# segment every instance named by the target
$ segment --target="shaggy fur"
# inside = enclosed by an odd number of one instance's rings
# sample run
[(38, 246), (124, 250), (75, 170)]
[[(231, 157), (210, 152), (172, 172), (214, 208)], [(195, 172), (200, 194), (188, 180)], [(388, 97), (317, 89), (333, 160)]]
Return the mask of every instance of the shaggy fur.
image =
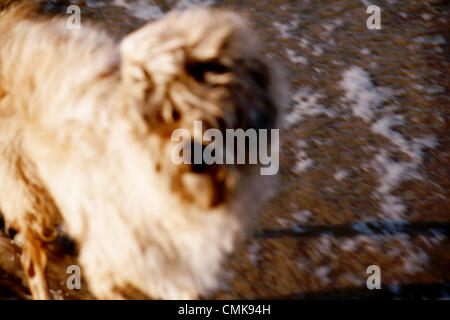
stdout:
[(240, 237), (255, 223), (260, 204), (275, 180), (275, 176), (261, 177), (257, 166), (218, 165), (204, 166), (175, 165), (171, 162), (170, 153), (175, 144), (169, 139), (175, 128), (185, 128), (193, 132), (193, 120), (202, 120), (205, 128), (276, 128), (278, 111), (286, 96), (272, 63), (268, 63), (259, 52), (258, 43), (244, 18), (233, 12), (217, 9), (197, 9), (171, 13), (160, 21), (148, 24), (117, 43), (102, 30), (84, 23), (81, 30), (68, 30), (64, 19), (31, 19), (28, 10), (16, 7), (0, 13), (0, 207), (8, 227), (13, 227), (24, 237), (22, 262), (34, 298), (48, 298), (45, 277), (46, 258), (43, 243), (54, 240), (57, 234), (56, 227), (61, 224), (79, 246), (79, 260), (90, 289), (98, 298), (122, 298), (140, 296), (168, 299), (195, 298), (219, 288), (221, 265)]

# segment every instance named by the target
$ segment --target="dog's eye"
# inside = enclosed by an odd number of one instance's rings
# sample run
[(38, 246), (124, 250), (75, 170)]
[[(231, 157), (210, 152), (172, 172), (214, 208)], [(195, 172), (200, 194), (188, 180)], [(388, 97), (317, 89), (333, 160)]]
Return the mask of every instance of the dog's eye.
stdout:
[(186, 65), (186, 70), (196, 81), (201, 82), (205, 82), (205, 74), (209, 72), (217, 74), (223, 74), (228, 72), (228, 68), (222, 64), (217, 61), (210, 61), (200, 62), (196, 61), (194, 62), (188, 62)]

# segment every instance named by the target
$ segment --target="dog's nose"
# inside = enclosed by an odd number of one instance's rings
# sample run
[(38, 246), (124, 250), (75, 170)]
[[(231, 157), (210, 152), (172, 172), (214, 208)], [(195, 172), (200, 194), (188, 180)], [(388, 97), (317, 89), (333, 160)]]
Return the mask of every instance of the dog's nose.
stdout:
[[(218, 163), (206, 163), (204, 157), (205, 149), (209, 147), (194, 140), (192, 140), (190, 144), (190, 153), (186, 155), (183, 155), (185, 163), (190, 163), (189, 170), (193, 173), (201, 174), (212, 173), (217, 169)], [(213, 156), (215, 151), (213, 150)]]
[[(201, 209), (209, 209), (218, 205), (224, 202), (226, 190), (225, 184), (226, 176), (226, 169), (224, 165), (215, 163), (207, 164), (201, 156), (207, 146), (193, 140), (190, 144), (190, 155), (187, 155), (190, 165), (185, 162), (182, 175), (183, 192), (186, 198), (196, 203)], [(197, 157), (194, 156), (197, 151)]]

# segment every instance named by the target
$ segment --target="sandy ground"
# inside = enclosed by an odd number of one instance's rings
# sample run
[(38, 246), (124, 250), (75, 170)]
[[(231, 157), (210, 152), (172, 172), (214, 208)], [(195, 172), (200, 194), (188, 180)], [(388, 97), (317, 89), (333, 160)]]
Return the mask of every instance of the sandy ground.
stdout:
[[(366, 26), (366, 1), (188, 1), (115, 1), (74, 1), (70, 2), (82, 6), (83, 17), (103, 23), (115, 36), (121, 37), (149, 19), (156, 19), (174, 7), (215, 4), (244, 10), (251, 15), (266, 41), (266, 53), (286, 66), (292, 86), (292, 104), (286, 108), (286, 122), (280, 132), (282, 143), (280, 159), (282, 186), (263, 212), (258, 233), (231, 258), (227, 267), (228, 285), (213, 297), (222, 298), (450, 298), (450, 292), (450, 211), (449, 58), (448, 31), (449, 7), (442, 1), (377, 1), (381, 9), (381, 30), (369, 30)], [(0, 298), (27, 298), (19, 293), (24, 288), (15, 279), (20, 278), (19, 272), (13, 268), (0, 274), (4, 290), (0, 291)], [(382, 290), (368, 290), (366, 286), (366, 268), (372, 264), (381, 268)], [(52, 285), (55, 293), (62, 289), (58, 297), (75, 298), (90, 297), (86, 291), (73, 293), (59, 287), (63, 282), (55, 280)], [(68, 1), (48, 1), (45, 11), (49, 14), (65, 11)], [(6, 237), (0, 237), (0, 245), (9, 241)], [(60, 266), (75, 258), (65, 257)]]

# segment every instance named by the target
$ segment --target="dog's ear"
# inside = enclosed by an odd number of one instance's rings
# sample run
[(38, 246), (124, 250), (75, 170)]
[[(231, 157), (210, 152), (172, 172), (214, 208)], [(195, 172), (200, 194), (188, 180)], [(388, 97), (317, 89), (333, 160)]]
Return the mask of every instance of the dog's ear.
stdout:
[[(271, 66), (262, 59), (257, 40), (247, 22), (241, 15), (229, 10), (215, 9), (194, 9), (181, 12), (174, 12), (159, 21), (147, 25), (124, 38), (120, 46), (122, 75), (127, 100), (141, 108), (146, 120), (158, 124), (177, 121), (182, 117), (188, 117), (182, 120), (200, 120), (211, 121), (211, 126), (218, 127), (218, 118), (229, 123), (227, 127), (235, 127), (239, 113), (247, 113), (251, 110), (239, 110), (239, 108), (250, 109), (252, 90), (264, 97), (258, 100), (265, 100), (270, 94), (274, 79), (271, 70)], [(244, 90), (243, 95), (232, 97), (232, 90)]]

